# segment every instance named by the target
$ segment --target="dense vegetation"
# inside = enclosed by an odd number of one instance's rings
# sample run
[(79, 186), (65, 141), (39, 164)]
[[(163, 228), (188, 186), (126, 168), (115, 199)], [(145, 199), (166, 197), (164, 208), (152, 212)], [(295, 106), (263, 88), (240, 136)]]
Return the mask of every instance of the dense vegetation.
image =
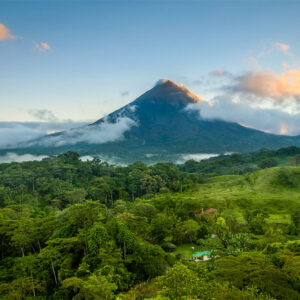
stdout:
[(223, 155), (198, 162), (191, 160), (182, 165), (178, 166), (180, 170), (191, 173), (197, 173), (209, 175), (241, 174), (267, 168), (273, 167), (278, 165), (281, 166), (288, 166), (286, 165), (294, 166), (300, 163), (300, 148), (292, 146), (287, 148), (281, 148), (277, 150), (262, 149), (253, 153), (241, 154), (236, 153), (229, 155)]
[[(150, 166), (138, 162), (127, 167), (113, 166), (96, 159), (82, 163), (77, 153), (70, 152), (36, 162), (0, 164), (0, 299), (265, 299), (300, 299), (300, 185), (299, 148), (288, 148), (275, 151), (265, 150), (251, 154), (226, 156), (200, 162), (189, 161), (179, 166), (167, 163), (160, 163)], [(205, 262), (189, 261), (194, 251), (212, 250), (211, 259)]]

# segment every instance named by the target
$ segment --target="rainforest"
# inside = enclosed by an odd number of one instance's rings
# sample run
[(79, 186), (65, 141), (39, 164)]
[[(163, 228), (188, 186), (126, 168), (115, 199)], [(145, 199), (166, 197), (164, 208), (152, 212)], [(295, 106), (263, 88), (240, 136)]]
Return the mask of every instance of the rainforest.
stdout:
[(300, 299), (300, 148), (290, 147), (277, 150), (264, 149), (252, 153), (221, 156), (198, 162), (190, 160), (183, 164), (159, 163), (150, 166), (139, 162), (126, 166), (113, 166), (96, 158), (83, 162), (75, 151), (45, 158), (41, 161), (0, 164), (0, 299), (7, 299)]

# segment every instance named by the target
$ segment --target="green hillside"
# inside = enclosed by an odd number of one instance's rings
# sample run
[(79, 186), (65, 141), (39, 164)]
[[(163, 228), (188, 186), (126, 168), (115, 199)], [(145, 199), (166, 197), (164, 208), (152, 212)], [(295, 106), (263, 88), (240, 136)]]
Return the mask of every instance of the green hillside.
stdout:
[[(300, 168), (297, 164), (297, 149), (282, 149), (271, 157), (296, 166), (278, 166), (269, 168), (264, 156), (267, 151), (241, 156), (233, 155), (201, 162), (189, 162), (178, 166), (168, 163), (161, 163), (151, 166), (138, 162), (126, 167), (113, 166), (96, 159), (84, 162), (80, 160), (77, 153), (69, 152), (37, 162), (0, 164), (0, 299), (212, 299), (300, 299)], [(245, 172), (250, 164), (254, 166), (252, 172)]]

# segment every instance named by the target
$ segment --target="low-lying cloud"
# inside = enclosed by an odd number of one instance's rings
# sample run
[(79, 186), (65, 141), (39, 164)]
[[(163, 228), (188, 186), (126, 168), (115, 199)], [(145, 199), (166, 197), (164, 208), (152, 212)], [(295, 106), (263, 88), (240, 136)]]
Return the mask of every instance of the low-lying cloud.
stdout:
[(272, 133), (278, 134), (299, 135), (300, 133), (300, 113), (294, 114), (289, 114), (289, 113), (278, 109), (270, 108), (265, 108), (251, 107), (247, 101), (243, 102), (235, 102), (230, 95), (223, 95), (214, 98), (211, 100), (188, 105), (186, 109), (189, 110), (195, 110), (199, 112), (199, 117), (203, 119), (218, 119), (232, 122), (236, 122), (242, 125)]
[(51, 133), (56, 132), (62, 131), (81, 126), (86, 125), (86, 122), (77, 122), (68, 121), (64, 122), (0, 122), (0, 148), (9, 148), (16, 147), (21, 144), (38, 138)]
[(198, 153), (195, 153), (191, 154), (182, 154), (178, 155), (178, 159), (174, 162), (177, 164), (184, 164), (186, 161), (191, 160), (198, 161), (198, 162), (202, 160), (208, 159), (210, 158), (219, 156), (221, 154), (214, 154)]
[(124, 133), (129, 130), (133, 126), (137, 126), (137, 122), (127, 117), (120, 117), (114, 122), (105, 121), (101, 123), (84, 126), (80, 128), (74, 129), (69, 130), (57, 135), (52, 135), (44, 138), (39, 141), (32, 143), (37, 144), (44, 146), (53, 146), (57, 147), (69, 144), (83, 143), (96, 144), (100, 144), (113, 141), (120, 140), (124, 139)]
[(40, 161), (48, 156), (43, 155), (39, 155), (25, 154), (18, 155), (18, 154), (13, 152), (9, 152), (4, 155), (1, 155), (0, 158), (0, 163), (7, 163), (16, 162), (35, 161)]
[[(251, 71), (236, 75), (223, 70), (217, 70), (209, 74), (209, 78), (213, 77), (224, 78), (224, 81), (216, 82), (213, 88), (213, 93), (211, 98), (200, 102), (188, 105), (186, 109), (198, 111), (201, 119), (220, 119), (225, 121), (236, 122), (245, 126), (264, 131), (277, 134), (296, 135), (300, 135), (300, 69), (291, 69), (280, 73), (271, 70)], [(276, 46), (280, 51), (289, 51), (289, 45), (277, 43)]]

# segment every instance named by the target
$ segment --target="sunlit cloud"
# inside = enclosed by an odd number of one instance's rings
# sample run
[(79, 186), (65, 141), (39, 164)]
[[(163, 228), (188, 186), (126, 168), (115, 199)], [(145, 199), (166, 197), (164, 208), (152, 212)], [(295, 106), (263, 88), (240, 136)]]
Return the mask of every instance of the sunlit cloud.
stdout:
[(291, 46), (285, 43), (275, 42), (271, 45), (270, 45), (266, 48), (261, 51), (261, 52), (256, 56), (260, 58), (271, 54), (275, 51), (278, 51), (286, 55), (290, 55), (289, 49), (290, 51)]
[(280, 100), (291, 97), (295, 97), (300, 96), (300, 69), (294, 69), (278, 74), (270, 70), (260, 71), (255, 72), (255, 71), (248, 72), (243, 75), (236, 78), (235, 84), (233, 87), (234, 90), (251, 94), (262, 97), (267, 97)]
[(0, 41), (8, 40), (9, 39), (13, 40), (17, 38), (11, 33), (11, 32), (4, 24), (0, 24)]
[(290, 45), (282, 43), (276, 42), (275, 44), (274, 42), (274, 47), (278, 50), (286, 54), (287, 54), (290, 48)]
[(45, 50), (50, 50), (51, 48), (48, 43), (43, 42), (39, 44), (41, 45), (41, 47)]
[(212, 98), (211, 100), (190, 104), (185, 108), (189, 111), (198, 111), (200, 119), (217, 119), (231, 122), (235, 122), (247, 127), (264, 131), (270, 133), (292, 135), (300, 135), (300, 113), (293, 114), (274, 108), (260, 108), (251, 106), (251, 103), (244, 101), (237, 102), (229, 93)]
[(287, 124), (285, 123), (281, 123), (279, 133), (282, 134), (288, 134), (290, 130), (289, 129)]
[[(300, 135), (300, 68), (291, 68), (288, 63), (284, 63), (285, 70), (281, 72), (276, 72), (273, 70), (264, 70), (259, 66), (260, 70), (247, 71), (240, 74), (234, 74), (224, 70), (219, 70), (208, 73), (207, 78), (219, 78), (223, 81), (214, 81), (214, 85), (211, 88), (211, 93), (205, 96), (205, 100), (188, 106), (186, 110), (195, 110), (199, 112), (199, 117), (205, 119), (219, 119), (238, 123), (244, 126), (260, 130), (271, 133), (289, 135)], [(230, 74), (230, 76), (223, 76), (223, 74)]]
[(40, 51), (47, 51), (51, 50), (51, 48), (49, 44), (45, 42), (42, 42), (38, 43), (35, 41), (33, 41), (34, 45), (34, 49)]

